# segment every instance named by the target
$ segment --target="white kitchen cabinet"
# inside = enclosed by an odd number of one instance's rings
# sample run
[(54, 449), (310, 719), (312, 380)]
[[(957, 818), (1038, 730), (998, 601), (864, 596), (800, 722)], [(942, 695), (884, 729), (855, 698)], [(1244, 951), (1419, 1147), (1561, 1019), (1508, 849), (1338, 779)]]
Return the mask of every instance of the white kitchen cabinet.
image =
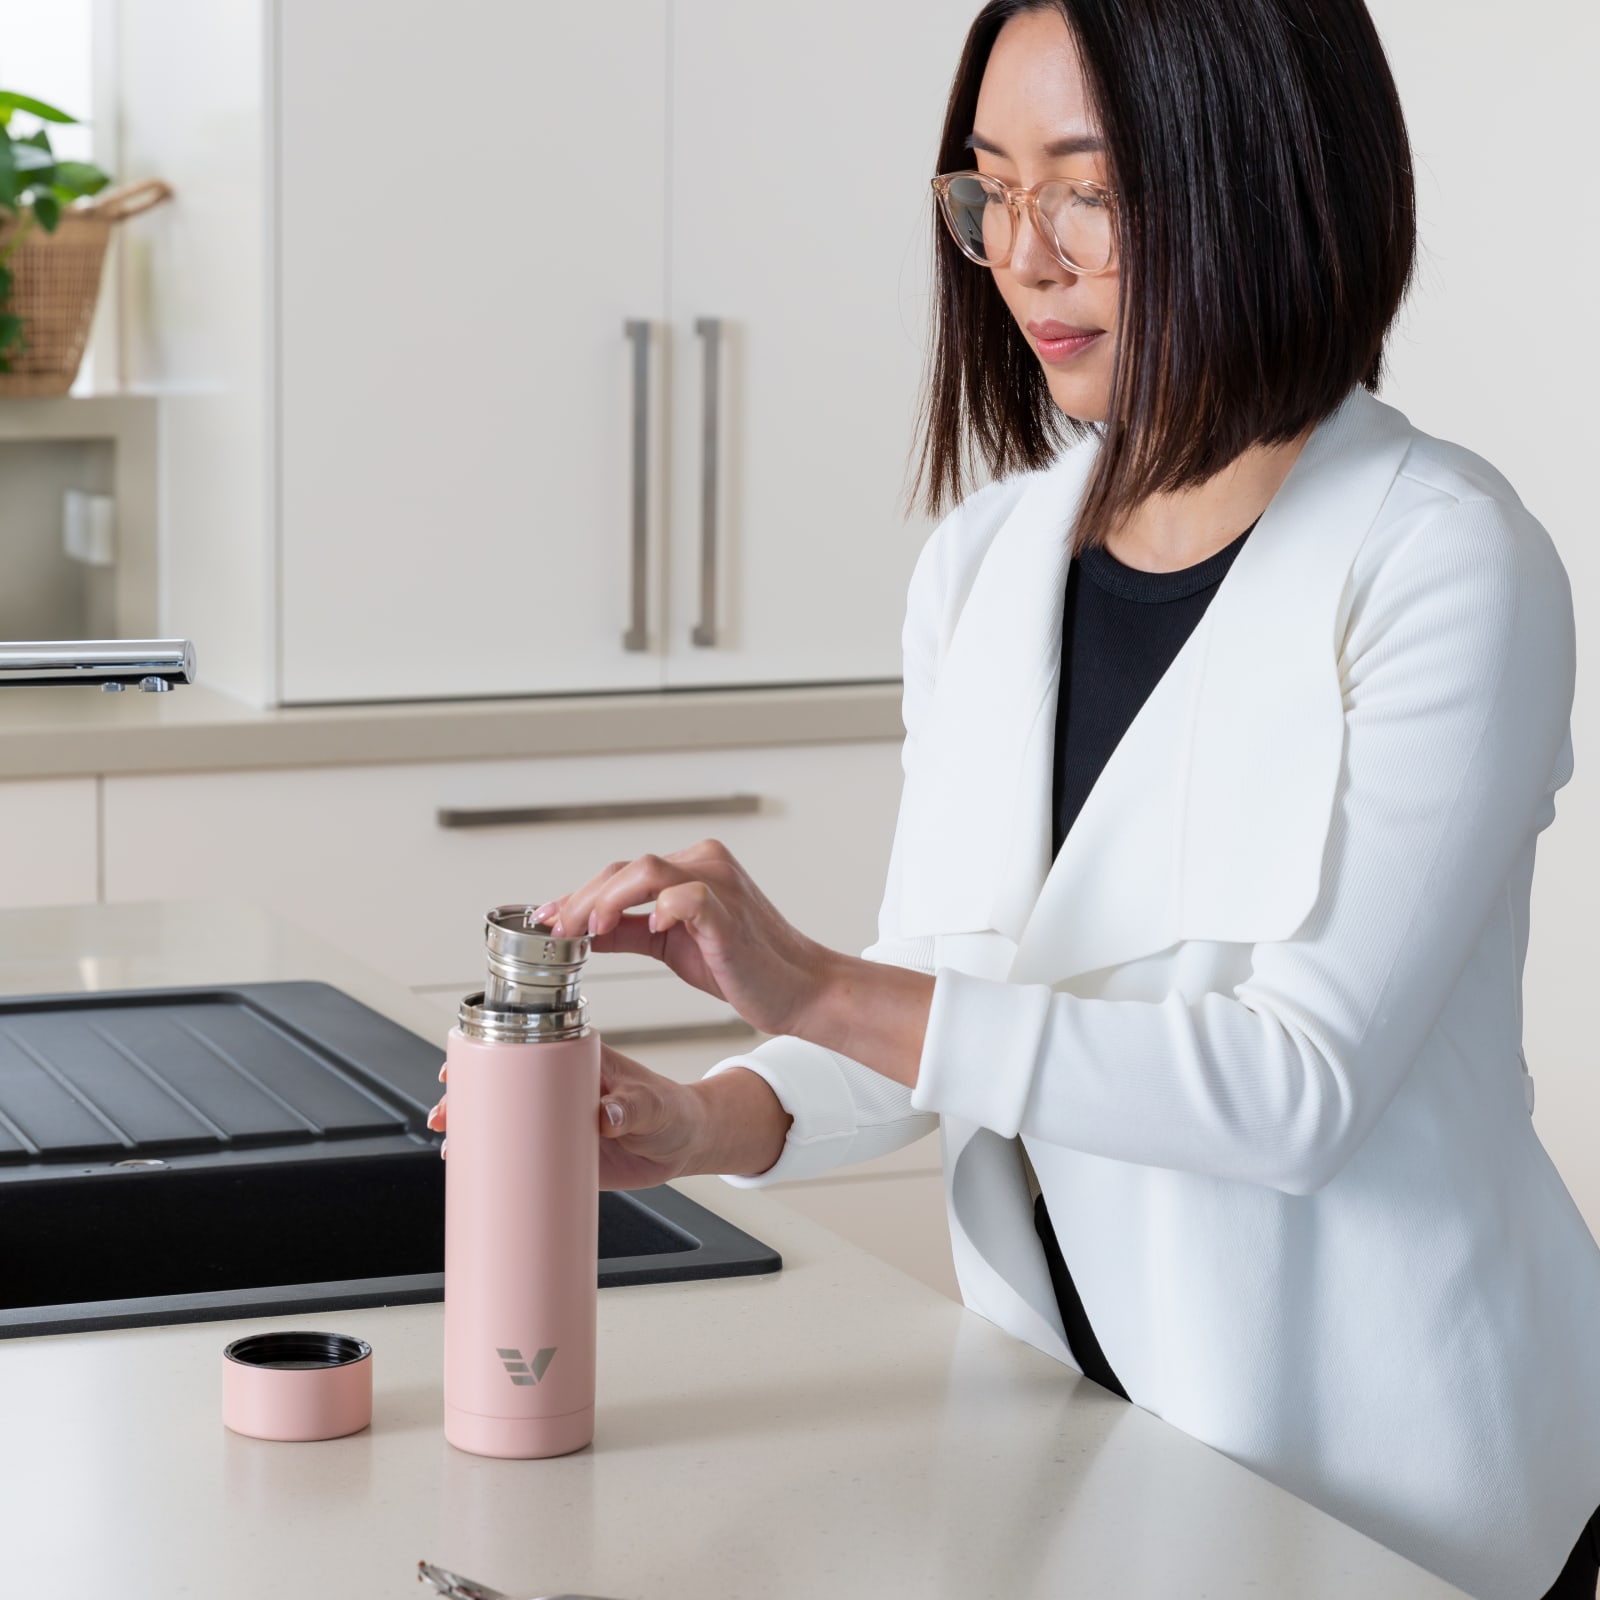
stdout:
[(20, 780), (0, 783), (0, 908), (91, 903), (97, 899), (97, 784), (93, 777), (64, 780)]
[(252, 704), (301, 704), (897, 677), (905, 585), (929, 524), (901, 514), (926, 337), (931, 176), (940, 118), (973, 0), (826, 0), (793, 14), (721, 0), (622, 0), (604, 7), (437, 0), (119, 0), (122, 161), (127, 176), (161, 173), (177, 192), (130, 243), (124, 294), (129, 380), (163, 396), (163, 629), (194, 637), (204, 680)]
[[(802, 8), (776, 9), (739, 0), (678, 0), (671, 8), (672, 155), (669, 276), (674, 359), (667, 682), (682, 685), (899, 677), (906, 583), (931, 524), (903, 512), (927, 340), (933, 174), (948, 89), (975, 6), (970, 0), (816, 0)], [(707, 463), (716, 467), (713, 498), (707, 506)]]
[(283, 698), (287, 703), (658, 687), (663, 677), (659, 650), (622, 647), (630, 594), (630, 442), (625, 319), (662, 320), (666, 7), (658, 0), (620, 0), (605, 7), (423, 0), (283, 0), (277, 5), (279, 450)]
[[(229, 897), (257, 902), (451, 1010), (462, 995), (484, 987), (483, 915), (498, 903), (539, 901), (574, 890), (610, 863), (651, 851), (664, 855), (711, 836), (724, 842), (788, 919), (826, 945), (854, 953), (873, 942), (899, 793), (900, 746), (887, 741), (521, 760), (115, 776), (104, 779), (104, 897), (108, 902)], [(675, 1029), (738, 1019), (726, 1004), (693, 989), (648, 957), (600, 953), (590, 958), (585, 984), (599, 1029)], [(603, 815), (620, 804), (634, 814)]]

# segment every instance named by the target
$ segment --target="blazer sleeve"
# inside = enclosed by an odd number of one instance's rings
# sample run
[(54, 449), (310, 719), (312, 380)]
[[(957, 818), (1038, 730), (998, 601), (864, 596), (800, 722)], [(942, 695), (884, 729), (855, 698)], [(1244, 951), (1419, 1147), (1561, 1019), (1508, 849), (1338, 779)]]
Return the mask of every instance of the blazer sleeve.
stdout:
[(1172, 993), (1157, 1001), (1093, 998), (938, 969), (912, 1106), (1098, 1155), (1308, 1194), (1337, 1175), (1384, 1112), (1430, 1034), (1492, 915), (1504, 914), (1509, 873), (1554, 815), (1554, 793), (1572, 774), (1570, 718), (1575, 682), (1575, 632), (1570, 582), (1548, 533), (1517, 500), (1453, 499), (1404, 525), (1369, 573), (1358, 580), (1338, 661), (1347, 732), (1316, 902), (1294, 938), (1253, 945), (1251, 974), (1230, 992)]
[[(778, 1160), (762, 1174), (721, 1176), (735, 1187), (758, 1187), (812, 1176), (829, 1169), (886, 1154), (932, 1132), (939, 1125), (936, 1112), (911, 1107), (911, 1089), (840, 1053), (794, 1037), (778, 1035), (743, 1053), (720, 1060), (703, 1077), (744, 1066), (765, 1079), (794, 1120)], [(998, 486), (990, 485), (950, 512), (924, 543), (909, 582), (902, 634), (903, 664), (902, 719), (905, 731), (901, 755), (903, 781), (915, 768), (941, 646), (946, 542), (957, 535), (960, 522)], [(899, 924), (905, 782), (878, 920), (879, 938), (861, 953), (862, 958), (934, 973), (932, 937), (903, 937)]]

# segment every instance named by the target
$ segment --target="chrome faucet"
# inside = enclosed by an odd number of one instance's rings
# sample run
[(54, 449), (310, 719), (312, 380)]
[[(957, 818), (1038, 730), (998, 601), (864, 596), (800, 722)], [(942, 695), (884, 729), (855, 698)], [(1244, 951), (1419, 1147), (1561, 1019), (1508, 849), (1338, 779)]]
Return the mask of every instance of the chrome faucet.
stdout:
[(146, 692), (164, 692), (194, 681), (195, 655), (191, 640), (134, 641), (113, 640), (109, 641), (20, 642), (0, 643), (0, 685), (98, 684), (104, 690), (118, 692), (134, 685)]

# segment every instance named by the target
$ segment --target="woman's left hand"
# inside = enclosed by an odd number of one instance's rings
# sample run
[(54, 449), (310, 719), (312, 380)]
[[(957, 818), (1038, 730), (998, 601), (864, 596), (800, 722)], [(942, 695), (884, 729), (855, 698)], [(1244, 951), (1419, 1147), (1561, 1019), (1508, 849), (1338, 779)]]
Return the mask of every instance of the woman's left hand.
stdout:
[[(539, 920), (555, 923), (557, 932), (576, 937), (589, 930), (592, 951), (641, 953), (662, 961), (686, 982), (727, 1002), (749, 1025), (770, 1036), (797, 1032), (802, 1018), (820, 995), (837, 953), (806, 937), (785, 920), (721, 841), (709, 839), (665, 856), (646, 854), (629, 861), (614, 861), (578, 890), (538, 907)], [(652, 914), (627, 914), (627, 908), (653, 901)]]

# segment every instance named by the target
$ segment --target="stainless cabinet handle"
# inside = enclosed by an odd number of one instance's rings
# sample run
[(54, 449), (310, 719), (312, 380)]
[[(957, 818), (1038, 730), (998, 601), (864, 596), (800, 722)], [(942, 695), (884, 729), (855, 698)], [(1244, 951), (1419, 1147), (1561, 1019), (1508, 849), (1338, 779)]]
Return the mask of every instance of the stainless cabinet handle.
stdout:
[(632, 518), (630, 565), (631, 621), (622, 638), (626, 651), (641, 652), (649, 650), (647, 608), (649, 501), (649, 400), (651, 323), (644, 320), (626, 320), (624, 332), (633, 345), (632, 385)]
[(762, 1036), (742, 1019), (736, 1017), (725, 1021), (712, 1021), (628, 1029), (606, 1030), (604, 1037), (607, 1043), (619, 1048), (661, 1043), (720, 1039), (753, 1040)]
[(658, 818), (708, 814), (725, 815), (753, 814), (760, 809), (760, 797), (749, 793), (720, 796), (677, 798), (656, 800), (563, 804), (516, 807), (478, 808), (440, 808), (436, 815), (440, 828), (461, 829), (625, 819)]
[(702, 478), (702, 517), (700, 567), (700, 619), (691, 632), (692, 644), (701, 647), (716, 646), (716, 594), (718, 507), (720, 382), (722, 327), (721, 319), (703, 318), (696, 321), (696, 333), (704, 342)]

